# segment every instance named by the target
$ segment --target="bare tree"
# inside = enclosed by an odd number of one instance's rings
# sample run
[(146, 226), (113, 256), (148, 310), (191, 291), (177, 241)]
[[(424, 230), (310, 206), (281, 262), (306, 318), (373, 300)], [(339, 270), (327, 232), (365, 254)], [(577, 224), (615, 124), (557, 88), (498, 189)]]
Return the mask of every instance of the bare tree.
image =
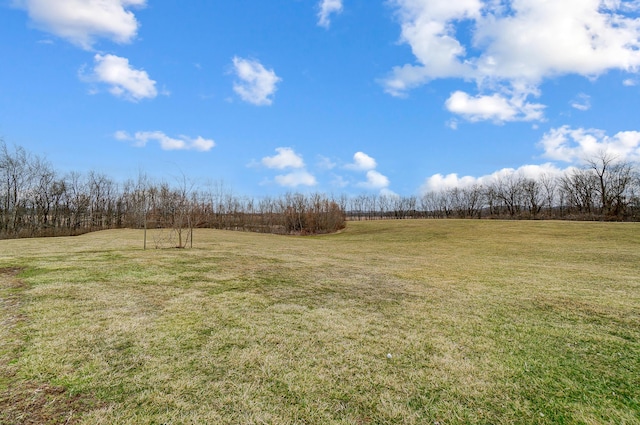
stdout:
[(556, 178), (549, 174), (545, 173), (540, 176), (539, 180), (542, 187), (545, 205), (547, 209), (547, 213), (550, 217), (552, 215), (553, 209), (556, 204), (557, 192), (557, 188), (558, 184)]
[(0, 177), (2, 180), (1, 198), (2, 202), (2, 229), (3, 233), (8, 234), (19, 235), (23, 226), (26, 213), (27, 202), (27, 198), (32, 171), (31, 166), (31, 158), (24, 148), (18, 147), (14, 147), (13, 152), (11, 152), (4, 141), (0, 140)]
[(115, 201), (117, 194), (117, 188), (115, 182), (106, 175), (92, 171), (88, 174), (88, 185), (89, 207), (90, 225), (92, 229), (104, 229), (112, 227), (114, 219)]
[(483, 207), (483, 195), (484, 191), (482, 185), (475, 184), (462, 190), (462, 201), (465, 208), (465, 216), (469, 218), (475, 217), (480, 218)]
[(184, 248), (189, 244), (192, 248), (193, 244), (194, 212), (194, 205), (197, 201), (197, 197), (193, 190), (194, 184), (188, 180), (183, 173), (181, 178), (178, 182), (178, 186), (171, 197), (173, 214), (172, 227), (178, 238), (177, 245), (178, 248)]
[(87, 220), (90, 206), (90, 197), (88, 193), (88, 189), (86, 183), (80, 174), (72, 171), (67, 177), (67, 190), (65, 200), (65, 204), (67, 212), (68, 227), (76, 231), (79, 229), (89, 227), (89, 220)]
[(492, 184), (492, 191), (496, 199), (500, 201), (510, 216), (515, 217), (520, 213), (523, 203), (522, 180), (522, 176), (512, 173), (499, 178)]
[(391, 209), (392, 201), (390, 196), (385, 194), (379, 195), (378, 204), (380, 214), (380, 218), (386, 218), (389, 213)]
[(423, 194), (420, 198), (420, 208), (426, 217), (439, 218), (438, 213), (438, 195), (435, 191), (431, 191)]
[(536, 218), (539, 212), (541, 211), (544, 200), (542, 186), (540, 182), (534, 179), (528, 178), (522, 178), (520, 181), (523, 203), (531, 218)]
[(597, 184), (593, 174), (589, 170), (581, 169), (574, 169), (560, 179), (560, 186), (564, 197), (568, 203), (568, 207), (574, 209), (576, 213), (586, 216), (591, 216), (593, 213), (595, 192)]
[(625, 193), (630, 186), (633, 178), (632, 169), (630, 163), (621, 160), (616, 156), (605, 151), (601, 151), (600, 153), (587, 161), (591, 170), (594, 172), (597, 182), (595, 189), (600, 201), (600, 210), (602, 215), (607, 216), (620, 216), (624, 211), (625, 205)]
[[(33, 165), (34, 184), (32, 196), (33, 204), (33, 221), (32, 228), (36, 235), (40, 235), (44, 231), (50, 227), (51, 210), (55, 208), (55, 204), (60, 198), (60, 187), (56, 185), (56, 175), (49, 163), (38, 158)], [(55, 227), (55, 217), (53, 224)]]

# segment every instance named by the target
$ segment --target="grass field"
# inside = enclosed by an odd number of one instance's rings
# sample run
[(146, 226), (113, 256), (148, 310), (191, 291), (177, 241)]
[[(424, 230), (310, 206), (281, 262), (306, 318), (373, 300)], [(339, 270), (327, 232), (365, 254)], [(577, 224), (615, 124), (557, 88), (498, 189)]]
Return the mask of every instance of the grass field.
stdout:
[(350, 222), (343, 233), (316, 237), (290, 237), (197, 229), (193, 249), (142, 250), (142, 231), (129, 230), (108, 231), (69, 238), (0, 241), (0, 423), (181, 424), (640, 424), (640, 224), (608, 223), (412, 220), (408, 221)]

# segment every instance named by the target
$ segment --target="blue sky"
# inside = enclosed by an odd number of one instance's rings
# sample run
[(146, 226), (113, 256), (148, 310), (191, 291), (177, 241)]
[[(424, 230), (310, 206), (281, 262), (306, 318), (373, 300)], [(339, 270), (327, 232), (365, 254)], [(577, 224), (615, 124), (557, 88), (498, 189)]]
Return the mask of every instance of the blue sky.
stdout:
[(530, 176), (558, 174), (603, 150), (632, 161), (640, 160), (640, 1), (634, 0), (268, 0), (204, 1), (133, 0), (0, 0), (0, 57), (0, 138), (48, 158), (59, 172), (98, 170), (120, 181), (144, 173), (169, 181), (184, 174), (197, 184), (220, 181), (241, 195), (260, 196), (295, 191), (341, 194), (378, 193), (418, 195), (428, 190), (487, 181), (501, 174), (520, 173)]

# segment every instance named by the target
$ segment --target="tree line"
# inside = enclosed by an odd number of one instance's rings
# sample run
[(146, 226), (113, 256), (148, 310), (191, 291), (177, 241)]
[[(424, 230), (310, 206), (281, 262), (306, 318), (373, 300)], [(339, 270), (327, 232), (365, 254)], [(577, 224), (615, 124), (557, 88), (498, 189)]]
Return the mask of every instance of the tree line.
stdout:
[(640, 221), (640, 179), (637, 164), (622, 160), (604, 152), (595, 156), (581, 168), (572, 168), (559, 175), (546, 175), (530, 178), (518, 173), (505, 174), (488, 182), (427, 192), (420, 196), (408, 196), (363, 194), (356, 196), (329, 197), (322, 194), (305, 195), (298, 193), (255, 199), (235, 195), (221, 183), (196, 189), (185, 176), (170, 183), (153, 181), (144, 175), (120, 183), (99, 172), (59, 174), (47, 160), (20, 147), (11, 148), (0, 139), (0, 238), (76, 235), (92, 231), (115, 228), (173, 229), (177, 236), (177, 245), (184, 246), (188, 238), (186, 230), (200, 227), (283, 234), (314, 234), (334, 232), (344, 228), (346, 220), (425, 218), (481, 218), (599, 220)]
[(495, 177), (487, 182), (430, 191), (420, 196), (399, 197), (394, 195), (377, 195), (365, 194), (349, 199), (346, 208), (349, 220), (421, 218), (487, 218), (510, 219), (543, 219), (640, 221), (640, 173), (637, 164), (623, 160), (603, 151), (587, 160), (582, 168), (571, 168), (560, 174), (543, 174), (536, 178), (527, 177), (522, 173), (514, 172)]
[(104, 174), (92, 171), (85, 175), (75, 172), (61, 175), (43, 158), (18, 147), (11, 148), (0, 139), (0, 238), (77, 235), (92, 231), (116, 228), (137, 228), (172, 229), (177, 235), (176, 246), (184, 246), (190, 230), (199, 227), (285, 234), (314, 234), (334, 232), (344, 228), (346, 217), (344, 210), (336, 201), (320, 194), (288, 194), (275, 198), (265, 198), (258, 200), (236, 196), (222, 184), (211, 185), (204, 190), (195, 188), (184, 176), (172, 184), (153, 181), (144, 175), (119, 183)]

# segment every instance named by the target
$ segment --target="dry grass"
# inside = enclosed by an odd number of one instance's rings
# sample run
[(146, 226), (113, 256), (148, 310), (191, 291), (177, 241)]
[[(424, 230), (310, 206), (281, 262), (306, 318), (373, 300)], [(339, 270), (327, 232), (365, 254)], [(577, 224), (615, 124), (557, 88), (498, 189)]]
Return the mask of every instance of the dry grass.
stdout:
[[(381, 424), (640, 423), (640, 224), (415, 220), (352, 223), (340, 234), (306, 238), (201, 230), (196, 233), (194, 250), (141, 250), (141, 231), (110, 231), (70, 238), (1, 241), (0, 267), (20, 269), (20, 284), (6, 273), (0, 274), (3, 323), (13, 323), (1, 332), (0, 367), (13, 374), (0, 382), (0, 390), (25, 395), (34, 383), (63, 391), (51, 405), (83, 400), (72, 408), (80, 424), (201, 424)], [(28, 406), (13, 398), (12, 406)], [(0, 412), (0, 423), (10, 423)]]

